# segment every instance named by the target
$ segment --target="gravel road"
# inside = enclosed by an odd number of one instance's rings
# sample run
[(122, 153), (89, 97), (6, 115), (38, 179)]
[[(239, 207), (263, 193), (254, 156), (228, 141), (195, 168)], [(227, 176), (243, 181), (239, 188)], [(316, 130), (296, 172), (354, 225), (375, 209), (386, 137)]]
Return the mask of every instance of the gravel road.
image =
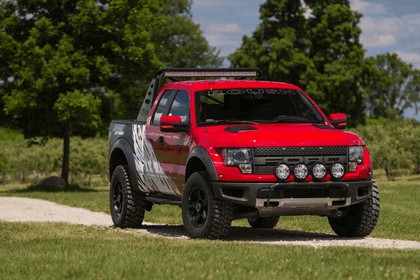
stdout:
[[(244, 227), (233, 227), (226, 240), (241, 242), (279, 245), (294, 245), (309, 246), (317, 248), (332, 246), (361, 247), (383, 249), (413, 249), (420, 250), (420, 242), (390, 239), (368, 238), (342, 238), (331, 234), (308, 232), (284, 230), (260, 230)], [(0, 220), (11, 222), (61, 222), (91, 226), (101, 226), (112, 227), (112, 221), (110, 215), (100, 212), (93, 212), (85, 209), (56, 204), (56, 203), (38, 199), (11, 197), (0, 197)], [(187, 239), (186, 233), (182, 225), (164, 225), (145, 223), (141, 229), (130, 229), (129, 232), (169, 238), (178, 238)]]

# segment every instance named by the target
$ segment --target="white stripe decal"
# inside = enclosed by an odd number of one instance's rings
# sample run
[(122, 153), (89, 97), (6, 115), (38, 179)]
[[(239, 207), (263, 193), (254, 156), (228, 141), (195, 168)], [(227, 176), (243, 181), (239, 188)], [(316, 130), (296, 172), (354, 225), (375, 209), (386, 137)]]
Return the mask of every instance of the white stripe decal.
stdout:
[(145, 129), (146, 125), (133, 124), (134, 157), (136, 168), (137, 180), (140, 190), (147, 193), (152, 192), (157, 192), (174, 195), (180, 195), (180, 193), (172, 179), (165, 173), (155, 155), (152, 145), (146, 138)]

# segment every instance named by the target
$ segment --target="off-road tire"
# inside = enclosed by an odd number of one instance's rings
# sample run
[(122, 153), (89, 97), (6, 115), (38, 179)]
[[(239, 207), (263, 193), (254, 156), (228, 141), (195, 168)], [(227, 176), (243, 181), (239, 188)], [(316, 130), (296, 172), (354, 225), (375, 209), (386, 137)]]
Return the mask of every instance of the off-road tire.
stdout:
[(115, 168), (111, 179), (110, 196), (110, 209), (113, 222), (116, 227), (125, 228), (136, 228), (140, 227), (143, 221), (146, 207), (146, 201), (144, 195), (138, 190), (133, 188), (129, 175), (127, 166), (122, 166), (120, 165)]
[(360, 203), (350, 206), (349, 207), (344, 216), (339, 218), (333, 217), (328, 218), (330, 224), (335, 233), (340, 236), (347, 237), (364, 237), (370, 234), (373, 230), (378, 221), (380, 210), (380, 200), (379, 191), (375, 183), (372, 187), (372, 194), (370, 198)]
[(268, 229), (273, 229), (277, 224), (279, 220), (279, 217), (263, 217), (257, 216), (248, 218), (249, 225), (253, 228)]
[(209, 176), (205, 171), (194, 172), (188, 179), (184, 191), (182, 199), (182, 214), (184, 226), (190, 237), (197, 238), (218, 239), (223, 237), (229, 232), (233, 218), (233, 206), (231, 203), (215, 198), (211, 188), (211, 184)]

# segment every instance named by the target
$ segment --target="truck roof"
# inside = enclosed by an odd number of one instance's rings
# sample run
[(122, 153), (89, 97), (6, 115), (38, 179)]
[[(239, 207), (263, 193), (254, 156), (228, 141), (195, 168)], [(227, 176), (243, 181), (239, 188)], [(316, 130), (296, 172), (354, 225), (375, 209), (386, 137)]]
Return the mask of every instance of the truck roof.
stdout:
[(279, 88), (288, 89), (301, 90), (300, 88), (294, 85), (282, 82), (265, 81), (255, 80), (196, 80), (192, 81), (171, 82), (164, 85), (164, 88), (174, 87), (188, 89), (194, 90), (192, 91), (206, 90), (210, 88), (216, 89), (227, 88)]

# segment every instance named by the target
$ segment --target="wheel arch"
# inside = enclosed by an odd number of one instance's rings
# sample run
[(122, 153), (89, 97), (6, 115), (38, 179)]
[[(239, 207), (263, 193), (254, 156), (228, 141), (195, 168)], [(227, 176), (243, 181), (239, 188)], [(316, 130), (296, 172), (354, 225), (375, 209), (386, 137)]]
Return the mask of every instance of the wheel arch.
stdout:
[(185, 177), (185, 183), (191, 175), (195, 172), (197, 172), (202, 170), (206, 170), (209, 175), (211, 181), (217, 181), (217, 176), (216, 169), (215, 169), (213, 161), (210, 156), (208, 152), (202, 147), (197, 147), (193, 149), (193, 150), (190, 154), (187, 163)]
[(128, 141), (123, 138), (119, 138), (112, 147), (109, 159), (109, 174), (110, 180), (116, 167), (120, 165), (124, 165), (128, 166), (128, 170), (132, 185), (137, 187), (137, 180), (135, 180), (136, 176), (136, 169), (134, 159), (133, 151)]

